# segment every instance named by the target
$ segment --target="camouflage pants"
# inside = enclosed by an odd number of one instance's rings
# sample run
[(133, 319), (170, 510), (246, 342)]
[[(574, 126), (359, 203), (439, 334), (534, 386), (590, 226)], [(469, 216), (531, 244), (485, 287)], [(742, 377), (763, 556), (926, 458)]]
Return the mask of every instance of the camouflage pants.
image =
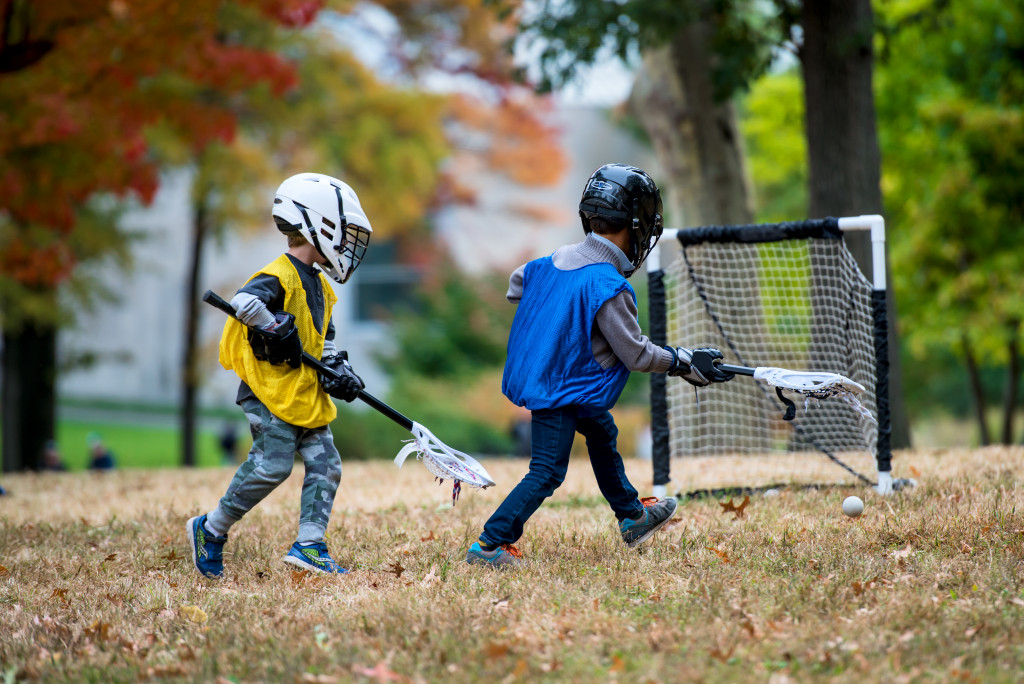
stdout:
[(225, 531), (268, 495), (290, 475), (297, 451), (301, 456), (305, 467), (297, 542), (323, 541), (341, 475), (341, 458), (335, 447), (329, 426), (314, 428), (303, 428), (287, 423), (271, 413), (265, 405), (253, 396), (240, 402), (249, 422), (253, 443), (246, 462), (240, 466), (216, 510), (209, 514), (209, 520), (216, 527)]

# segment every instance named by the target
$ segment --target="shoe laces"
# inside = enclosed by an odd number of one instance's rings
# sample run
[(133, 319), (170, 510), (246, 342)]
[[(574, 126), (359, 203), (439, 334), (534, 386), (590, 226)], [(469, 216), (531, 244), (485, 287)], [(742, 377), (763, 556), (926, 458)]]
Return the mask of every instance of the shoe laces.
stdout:
[(650, 507), (654, 505), (659, 501), (659, 497), (655, 497), (644, 497), (640, 499), (641, 502), (644, 507)]
[(521, 558), (522, 554), (520, 550), (513, 544), (504, 544), (499, 547), (503, 549), (515, 558)]

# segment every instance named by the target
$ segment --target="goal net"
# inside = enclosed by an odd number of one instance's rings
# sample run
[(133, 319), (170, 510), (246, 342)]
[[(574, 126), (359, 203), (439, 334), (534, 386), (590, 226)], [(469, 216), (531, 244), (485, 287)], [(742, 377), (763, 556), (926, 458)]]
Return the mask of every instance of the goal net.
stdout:
[(718, 226), (666, 232), (648, 269), (652, 341), (673, 346), (720, 348), (726, 363), (743, 366), (773, 366), (794, 370), (839, 373), (866, 387), (859, 397), (861, 408), (839, 399), (808, 400), (793, 395), (798, 410), (792, 421), (783, 420), (786, 406), (773, 388), (745, 376), (697, 390), (678, 379), (652, 374), (652, 428), (655, 486), (669, 483), (672, 457), (733, 457), (741, 459), (731, 470), (741, 481), (752, 469), (751, 457), (787, 455), (786, 482), (808, 481), (808, 473), (822, 472), (799, 465), (812, 456), (842, 481), (872, 483), (876, 468), (889, 470), (888, 353), (884, 274), (884, 227), (873, 234), (879, 278), (873, 282), (864, 277), (842, 239), (843, 230), (871, 228), (882, 221), (878, 216), (742, 226)]

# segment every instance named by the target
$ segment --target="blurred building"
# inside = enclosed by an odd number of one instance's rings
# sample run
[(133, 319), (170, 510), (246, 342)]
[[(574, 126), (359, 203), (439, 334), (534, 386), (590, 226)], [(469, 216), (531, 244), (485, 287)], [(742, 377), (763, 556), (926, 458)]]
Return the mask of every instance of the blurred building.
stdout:
[[(64, 360), (91, 355), (92, 365), (71, 368), (59, 376), (60, 397), (173, 406), (178, 402), (184, 341), (185, 292), (190, 245), (190, 173), (178, 170), (165, 176), (152, 206), (124, 216), (125, 225), (148, 236), (136, 248), (134, 271), (126, 276), (111, 275), (111, 285), (121, 300), (104, 304), (59, 337), (59, 357)], [(561, 129), (568, 167), (560, 182), (551, 187), (531, 188), (517, 185), (498, 172), (486, 168), (471, 155), (457, 155), (451, 162), (462, 183), (476, 192), (476, 204), (443, 208), (435, 218), (437, 235), (461, 269), (474, 274), (496, 270), (506, 273), (525, 260), (549, 253), (562, 244), (583, 239), (576, 208), (585, 181), (596, 167), (612, 161), (636, 164), (655, 173), (653, 154), (624, 130), (613, 124), (604, 108), (560, 106), (553, 111), (554, 124)], [(342, 348), (348, 349), (353, 365), (375, 393), (384, 395), (388, 376), (375, 362), (374, 351), (388, 343), (387, 324), (371, 319), (369, 312), (417, 286), (417, 271), (393, 260), (386, 245), (371, 242), (370, 256), (346, 285), (334, 287), (340, 299), (333, 315)], [(230, 234), (221, 245), (211, 240), (201, 269), (200, 290), (212, 289), (228, 299), (252, 272), (284, 251), (285, 242), (270, 220), (268, 196), (266, 229), (248, 234)], [(238, 382), (234, 374), (221, 368), (217, 360), (217, 344), (225, 315), (209, 306), (200, 308), (200, 337), (203, 383), (199, 402), (203, 407), (233, 405)]]

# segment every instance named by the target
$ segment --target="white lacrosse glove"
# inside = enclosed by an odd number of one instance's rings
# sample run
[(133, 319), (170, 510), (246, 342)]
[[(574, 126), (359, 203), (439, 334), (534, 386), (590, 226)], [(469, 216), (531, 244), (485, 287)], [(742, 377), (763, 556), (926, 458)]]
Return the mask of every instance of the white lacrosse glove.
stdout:
[(875, 492), (883, 496), (891, 496), (894, 492), (892, 475), (891, 471), (878, 471), (878, 482), (875, 488)]

